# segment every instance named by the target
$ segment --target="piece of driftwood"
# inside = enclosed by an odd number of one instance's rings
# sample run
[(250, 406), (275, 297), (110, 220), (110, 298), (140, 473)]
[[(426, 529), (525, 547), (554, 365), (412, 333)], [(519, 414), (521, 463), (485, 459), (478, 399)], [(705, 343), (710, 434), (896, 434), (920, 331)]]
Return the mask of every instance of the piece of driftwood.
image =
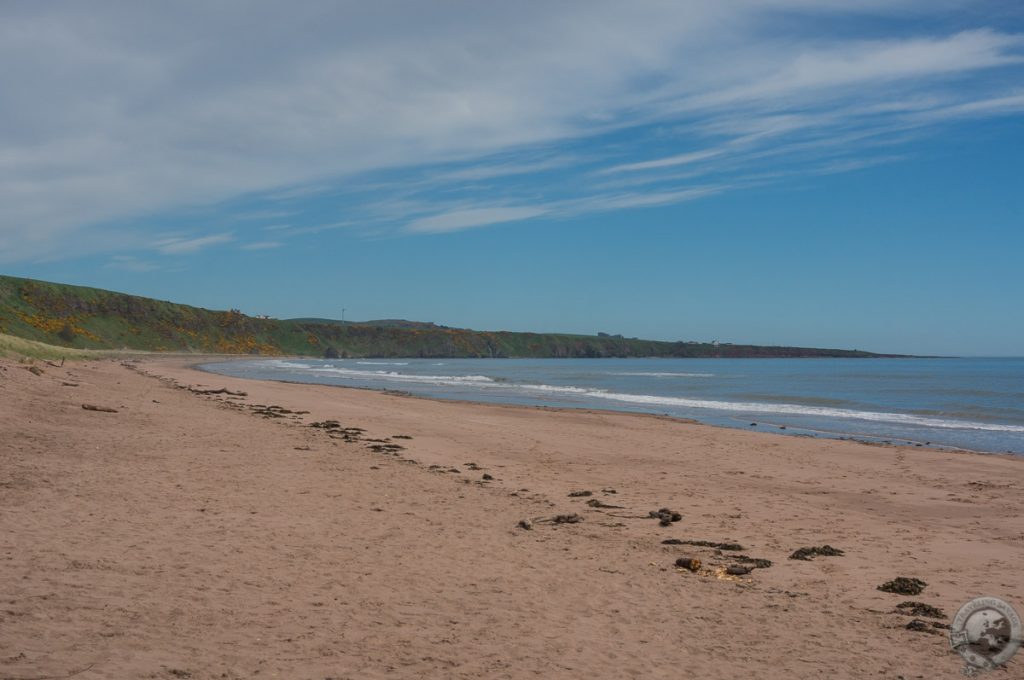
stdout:
[(82, 404), (82, 409), (90, 411), (112, 413), (117, 413), (117, 410), (109, 407), (101, 406), (90, 404)]
[(685, 556), (676, 559), (675, 566), (692, 571), (698, 571), (702, 564), (700, 558)]
[(740, 575), (747, 575), (752, 571), (753, 567), (749, 566), (737, 565), (731, 565), (726, 568), (726, 574), (731, 575), (739, 576)]

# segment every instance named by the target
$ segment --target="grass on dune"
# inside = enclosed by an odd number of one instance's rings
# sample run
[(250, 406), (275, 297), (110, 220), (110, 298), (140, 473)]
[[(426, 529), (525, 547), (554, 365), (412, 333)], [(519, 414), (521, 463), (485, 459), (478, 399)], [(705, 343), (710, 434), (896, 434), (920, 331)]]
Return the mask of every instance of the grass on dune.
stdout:
[(114, 352), (95, 350), (84, 350), (57, 346), (0, 333), (0, 358), (5, 358), (28, 362), (35, 360), (46, 360), (57, 361), (63, 358), (70, 360), (111, 356)]

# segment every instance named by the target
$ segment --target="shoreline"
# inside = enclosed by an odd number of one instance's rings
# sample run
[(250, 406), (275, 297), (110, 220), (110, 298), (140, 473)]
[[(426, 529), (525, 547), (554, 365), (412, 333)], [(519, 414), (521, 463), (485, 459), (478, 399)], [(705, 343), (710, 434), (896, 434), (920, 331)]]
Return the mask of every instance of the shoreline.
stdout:
[[(961, 669), (942, 628), (961, 604), (983, 593), (1024, 608), (1024, 471), (1020, 457), (866, 445), (842, 440), (780, 437), (644, 414), (408, 399), (376, 391), (232, 378), (187, 367), (192, 357), (75, 362), (34, 375), (14, 362), (0, 362), (0, 430), (0, 555), (5, 555), (0, 677), (60, 676), (181, 678), (323, 677), (677, 678), (681, 668), (704, 677), (939, 677)], [(880, 592), (878, 586), (898, 576), (922, 578), (928, 585), (918, 597)], [(896, 606), (909, 599), (940, 608), (940, 619), (917, 619)], [(844, 553), (805, 561), (789, 557), (800, 548), (826, 544)], [(771, 562), (734, 577), (724, 569), (745, 559)], [(682, 516), (664, 527), (648, 514), (668, 507)], [(704, 562), (696, 572), (674, 566), (685, 555)], [(109, 407), (117, 413), (86, 411), (83, 404)]]
[[(528, 409), (546, 409), (554, 411), (608, 413), (654, 417), (720, 429), (756, 432), (749, 427), (724, 425), (699, 419), (645, 411), (595, 407), (591, 406), (577, 407), (540, 404), (523, 404), (441, 397), (417, 394), (405, 390), (268, 378), (237, 377), (242, 380), (263, 381), (295, 385), (316, 385), (353, 390), (362, 390), (410, 398), (469, 405), (481, 405)], [(761, 420), (757, 426), (768, 425), (776, 430), (756, 430), (757, 433), (787, 437), (856, 442), (867, 446), (894, 447), (906, 446), (930, 451), (1024, 458), (1024, 453), (975, 449), (953, 445), (939, 445), (911, 439), (879, 435), (875, 437), (852, 432), (832, 431), (787, 425)], [(204, 364), (214, 362), (202, 360), (198, 362), (187, 364), (187, 368), (201, 373), (223, 377), (233, 377), (203, 368)], [(253, 361), (251, 357), (236, 356), (228, 361)], [(308, 357), (274, 357), (279, 358), (311, 359)], [(739, 422), (746, 422), (747, 419), (734, 418)]]

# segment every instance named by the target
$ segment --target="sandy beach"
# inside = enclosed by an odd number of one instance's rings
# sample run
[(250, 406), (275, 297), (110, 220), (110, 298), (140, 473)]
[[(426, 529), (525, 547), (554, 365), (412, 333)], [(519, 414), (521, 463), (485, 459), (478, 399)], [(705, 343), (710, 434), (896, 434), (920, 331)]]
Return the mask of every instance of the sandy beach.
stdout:
[[(925, 678), (958, 677), (964, 662), (950, 649), (945, 629), (960, 605), (981, 594), (1004, 598), (1024, 614), (1024, 462), (1019, 458), (793, 437), (717, 428), (651, 416), (443, 402), (361, 390), (231, 379), (191, 369), (193, 358), (68, 362), (64, 367), (0, 363), (0, 678), (660, 678)], [(876, 589), (897, 576), (926, 581), (923, 593), (910, 597)], [(938, 607), (943, 617), (915, 616), (896, 607), (909, 600)], [(844, 554), (790, 560), (795, 549), (828, 545)], [(649, 513), (662, 507), (683, 516), (665, 527)], [(761, 564), (770, 563), (741, 576), (724, 573), (728, 566)], [(682, 556), (700, 558), (697, 572), (674, 566)], [(1020, 656), (1001, 677), (1022, 677)], [(663, 544), (666, 539), (724, 544), (714, 545)], [(553, 517), (575, 515), (583, 521), (557, 524)]]

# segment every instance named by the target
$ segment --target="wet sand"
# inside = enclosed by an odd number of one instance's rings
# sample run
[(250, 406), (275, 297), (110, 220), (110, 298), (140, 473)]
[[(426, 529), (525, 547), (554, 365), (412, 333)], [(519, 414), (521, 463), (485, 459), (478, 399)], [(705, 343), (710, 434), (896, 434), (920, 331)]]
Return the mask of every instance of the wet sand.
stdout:
[[(1000, 596), (1024, 612), (1024, 461), (1018, 458), (790, 437), (710, 427), (651, 416), (443, 402), (358, 390), (233, 379), (194, 371), (183, 358), (87, 362), (32, 373), (15, 362), (0, 362), (0, 678), (514, 678), (957, 677), (962, 664), (941, 630), (962, 603), (979, 595)], [(947, 614), (921, 632), (905, 629), (913, 617), (895, 609), (907, 599), (939, 607)], [(880, 592), (877, 586), (898, 576), (921, 578), (928, 586), (914, 597)], [(738, 577), (723, 573), (741, 554), (773, 563)], [(795, 549), (828, 544), (844, 554), (792, 560)], [(742, 551), (661, 543), (667, 539), (741, 544)], [(665, 527), (648, 513), (664, 506), (683, 516)], [(674, 567), (681, 555), (702, 560), (697, 573)], [(557, 524), (551, 518), (574, 513), (583, 521)], [(199, 394), (187, 387), (247, 393)], [(1019, 657), (1009, 675), (1022, 673)]]

